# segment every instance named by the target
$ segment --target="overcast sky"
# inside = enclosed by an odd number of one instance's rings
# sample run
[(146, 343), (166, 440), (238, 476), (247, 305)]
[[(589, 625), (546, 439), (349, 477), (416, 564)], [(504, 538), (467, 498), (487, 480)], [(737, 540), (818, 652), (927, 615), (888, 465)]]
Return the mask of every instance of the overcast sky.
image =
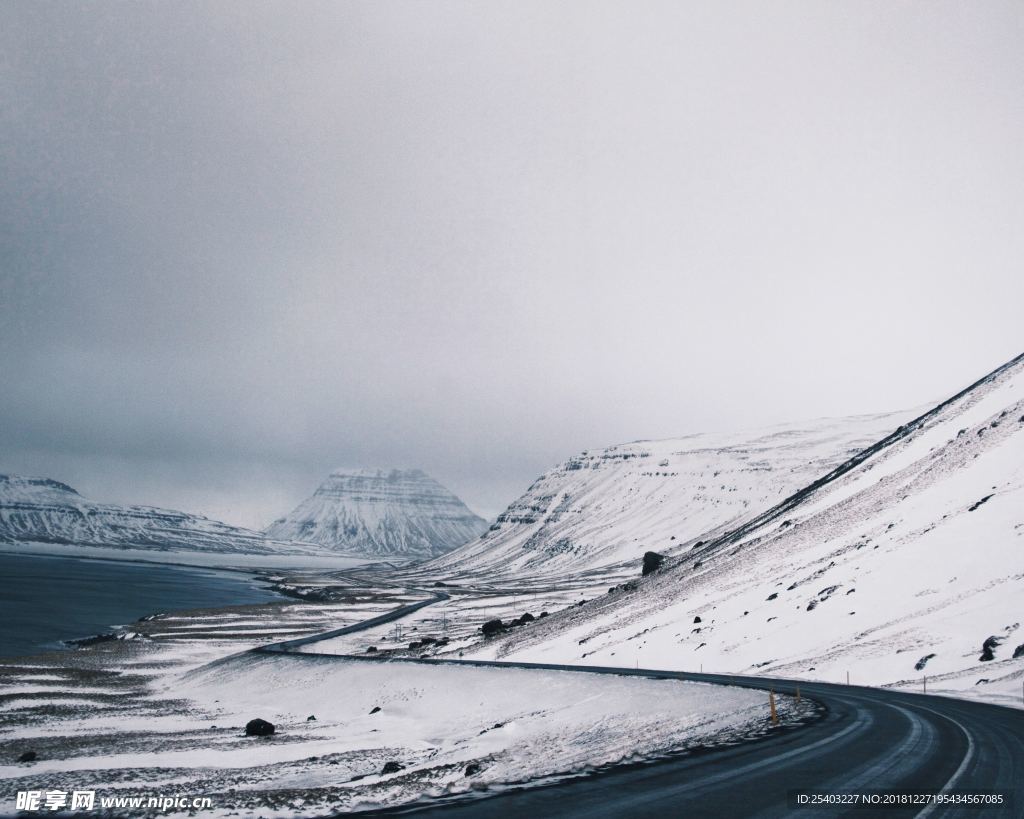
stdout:
[(1024, 349), (1024, 5), (1019, 2), (617, 2), (50, 3), (7, 0), (0, 7), (0, 385), (0, 470), (58, 477), (94, 499), (185, 508), (249, 526), (264, 525), (309, 493), (333, 466), (423, 467), (487, 517), (496, 514), (546, 468), (582, 449), (637, 439), (910, 407), (946, 396)]

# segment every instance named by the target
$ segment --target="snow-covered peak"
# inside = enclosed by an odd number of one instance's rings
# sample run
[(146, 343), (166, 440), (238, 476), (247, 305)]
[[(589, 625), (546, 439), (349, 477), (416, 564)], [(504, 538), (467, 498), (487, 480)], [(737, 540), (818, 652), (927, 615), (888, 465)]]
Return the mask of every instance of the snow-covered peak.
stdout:
[(312, 495), (288, 515), (275, 521), (266, 531), (272, 538), (315, 544), (346, 553), (366, 556), (427, 558), (442, 554), (477, 536), (486, 529), (486, 522), (470, 511), (461, 500), (420, 469), (335, 469)]
[(82, 500), (78, 492), (70, 486), (52, 479), (43, 477), (33, 477), (5, 474), (0, 474), (0, 504), (7, 502), (41, 500), (48, 499), (56, 502)]

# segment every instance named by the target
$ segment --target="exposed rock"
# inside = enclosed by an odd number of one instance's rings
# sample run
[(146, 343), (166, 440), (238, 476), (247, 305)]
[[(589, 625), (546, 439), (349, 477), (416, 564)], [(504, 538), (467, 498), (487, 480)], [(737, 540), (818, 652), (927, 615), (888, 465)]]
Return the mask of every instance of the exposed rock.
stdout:
[(771, 601), (777, 599), (778, 597), (778, 593), (772, 593), (767, 597), (767, 601)]
[(968, 511), (971, 512), (975, 511), (993, 497), (993, 495), (989, 495), (985, 496), (975, 503), (968, 508)]
[(930, 659), (934, 658), (937, 654), (931, 653), (922, 657), (915, 665), (915, 670), (920, 671), (924, 669)]
[(37, 751), (29, 750), (24, 752), (19, 756), (17, 761), (20, 763), (24, 763), (36, 761), (38, 757)]
[(473, 776), (480, 773), (483, 767), (477, 762), (472, 762), (466, 765), (465, 772), (465, 776)]
[(381, 711), (381, 707), (377, 706), (374, 706), (369, 713), (371, 715), (375, 714)]
[(1015, 659), (1024, 656), (1024, 644), (1020, 644), (1022, 645), (1017, 646), (1014, 651), (1012, 657)]
[(405, 767), (402, 763), (392, 760), (385, 763), (381, 771), (381, 775), (385, 775), (395, 773), (405, 769)]
[(485, 637), (491, 637), (505, 631), (506, 627), (502, 620), (497, 618), (485, 622), (481, 627), (481, 631)]
[(693, 622), (694, 623), (702, 623), (702, 619), (699, 615), (694, 617)]
[(995, 660), (994, 649), (998, 647), (1002, 641), (1001, 637), (991, 636), (984, 641), (979, 661), (990, 661)]
[(528, 612), (520, 616), (515, 622), (519, 625), (524, 625), (535, 620), (534, 616)]
[(377, 647), (371, 645), (366, 649), (366, 653), (377, 653), (378, 651)]
[(658, 570), (663, 566), (665, 559), (663, 555), (652, 551), (648, 551), (643, 555), (642, 570), (642, 576), (646, 576)]
[(275, 727), (272, 723), (259, 718), (248, 721), (245, 727), (245, 736), (269, 736), (275, 734)]
[(317, 721), (317, 718), (313, 715), (309, 715), (306, 719), (307, 722), (313, 721)]

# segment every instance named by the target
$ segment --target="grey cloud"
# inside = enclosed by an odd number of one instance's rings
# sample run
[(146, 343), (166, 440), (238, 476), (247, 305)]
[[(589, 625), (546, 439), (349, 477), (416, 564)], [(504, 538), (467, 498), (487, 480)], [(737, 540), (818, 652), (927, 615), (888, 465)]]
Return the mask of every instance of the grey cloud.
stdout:
[(253, 525), (271, 520), (335, 465), (407, 464), (424, 467), (485, 514), (494, 514), (548, 465), (581, 449), (631, 439), (911, 406), (942, 395), (1019, 351), (1024, 170), (1020, 9), (1013, 3), (703, 4), (651, 3), (11, 3), (0, 10), (0, 175), (0, 331), (4, 387), (0, 395), (0, 470), (47, 473), (114, 500), (182, 505)]

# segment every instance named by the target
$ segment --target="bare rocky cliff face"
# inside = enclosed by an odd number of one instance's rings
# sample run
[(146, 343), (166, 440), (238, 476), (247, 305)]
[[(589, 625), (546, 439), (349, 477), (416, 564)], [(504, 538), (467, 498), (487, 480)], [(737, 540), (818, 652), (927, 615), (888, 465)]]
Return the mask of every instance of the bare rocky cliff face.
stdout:
[(487, 527), (486, 522), (474, 513), (456, 496), (421, 470), (335, 470), (311, 496), (288, 515), (275, 521), (265, 532), (271, 538), (319, 545), (340, 552), (362, 556), (424, 559), (441, 555), (479, 536)]
[(53, 543), (133, 549), (269, 554), (278, 552), (280, 544), (274, 544), (260, 533), (183, 512), (142, 506), (124, 506), (91, 502), (68, 485), (46, 478), (0, 475), (0, 542)]

